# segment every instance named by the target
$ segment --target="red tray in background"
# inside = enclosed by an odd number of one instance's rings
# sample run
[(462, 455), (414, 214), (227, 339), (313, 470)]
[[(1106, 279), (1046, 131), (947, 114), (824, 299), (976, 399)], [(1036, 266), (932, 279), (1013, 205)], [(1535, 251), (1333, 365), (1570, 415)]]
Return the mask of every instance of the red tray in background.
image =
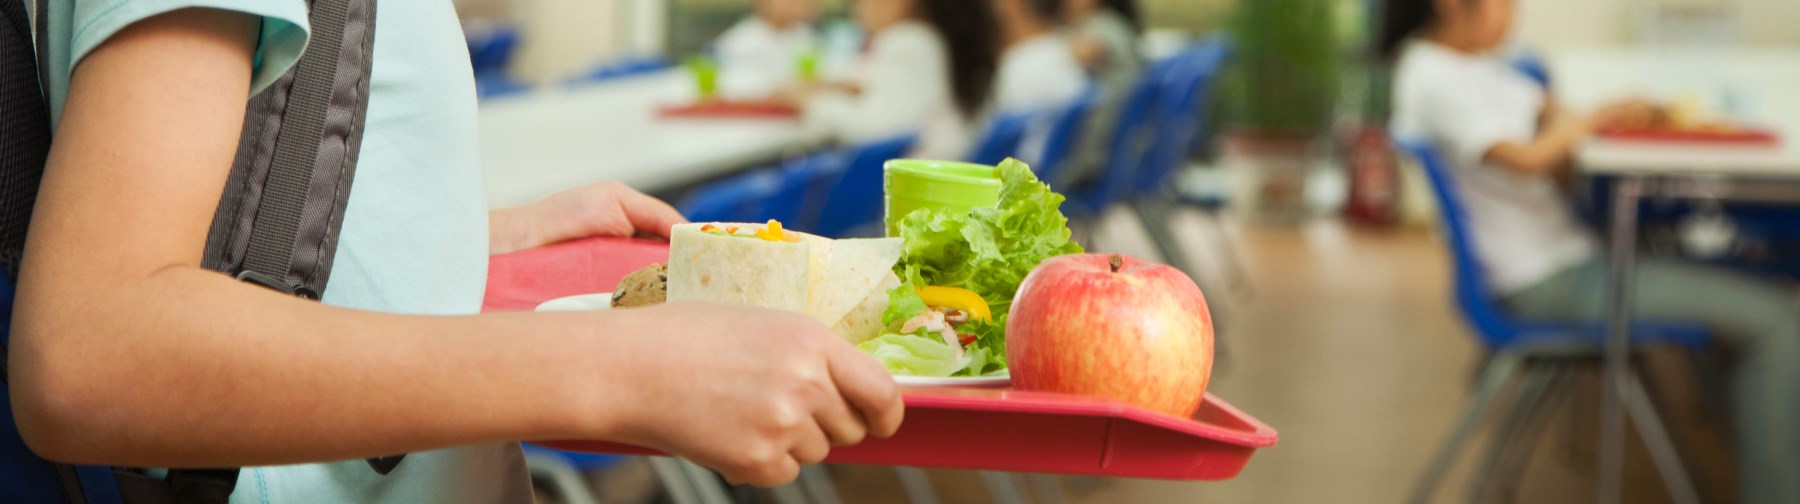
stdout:
[(733, 119), (798, 119), (801, 112), (795, 107), (781, 103), (746, 101), (709, 101), (684, 105), (662, 107), (658, 109), (658, 116), (664, 118), (710, 118)]
[(1599, 136), (1611, 140), (1656, 143), (1684, 143), (1775, 146), (1779, 144), (1779, 138), (1774, 132), (1751, 129), (1712, 132), (1665, 129), (1626, 129), (1610, 128), (1600, 130)]
[[(1276, 431), (1210, 393), (1194, 417), (1187, 419), (1151, 412), (1105, 398), (992, 389), (956, 388), (906, 388), (906, 418), (898, 435), (888, 440), (870, 439), (857, 446), (834, 449), (827, 462), (1186, 480), (1220, 480), (1237, 476), (1256, 450), (1275, 445)], [(595, 237), (491, 258), (485, 311), (529, 311), (542, 302), (559, 297), (609, 291), (629, 272), (668, 258), (667, 243)], [(638, 447), (598, 441), (552, 441), (538, 444), (573, 451), (650, 455), (657, 452)]]

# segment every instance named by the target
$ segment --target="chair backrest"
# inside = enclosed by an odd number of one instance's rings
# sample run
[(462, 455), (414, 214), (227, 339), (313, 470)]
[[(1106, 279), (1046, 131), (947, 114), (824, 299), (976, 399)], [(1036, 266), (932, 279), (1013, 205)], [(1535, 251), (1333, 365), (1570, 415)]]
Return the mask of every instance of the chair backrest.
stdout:
[(1454, 295), (1457, 307), (1486, 345), (1490, 348), (1501, 348), (1522, 334), (1520, 323), (1506, 311), (1494, 294), (1469, 233), (1466, 214), (1460, 193), (1452, 179), (1452, 173), (1435, 148), (1428, 141), (1417, 139), (1399, 139), (1394, 142), (1400, 150), (1415, 158), (1426, 173), (1440, 209), (1441, 219), (1454, 264)]
[(996, 165), (1007, 158), (1016, 156), (1026, 133), (1036, 113), (1027, 111), (1009, 111), (996, 114), (989, 122), (981, 137), (965, 160), (974, 163)]
[(1057, 111), (1044, 140), (1044, 145), (1033, 166), (1039, 178), (1049, 183), (1057, 183), (1061, 172), (1069, 162), (1084, 137), (1090, 115), (1098, 100), (1098, 89), (1090, 86), (1082, 95), (1061, 110)]
[(816, 231), (829, 193), (832, 187), (843, 174), (845, 161), (843, 152), (836, 150), (827, 150), (808, 154), (785, 161), (779, 168), (781, 190), (766, 204), (765, 209), (770, 218), (781, 220), (787, 228), (808, 232)]
[(1136, 174), (1130, 191), (1133, 196), (1148, 196), (1167, 189), (1169, 179), (1205, 136), (1203, 118), (1208, 109), (1213, 86), (1225, 63), (1228, 47), (1223, 38), (1210, 38), (1193, 46), (1172, 58), (1172, 65), (1157, 83), (1156, 113), (1151, 117), (1155, 127), (1155, 137)]
[(519, 41), (519, 33), (516, 27), (502, 25), (479, 30), (470, 30), (466, 40), (470, 53), (472, 71), (476, 73), (503, 71), (514, 53)]
[(1514, 68), (1527, 76), (1544, 88), (1548, 89), (1551, 84), (1551, 77), (1547, 66), (1538, 53), (1529, 49), (1522, 49), (1514, 55), (1511, 63)]
[(1153, 115), (1156, 111), (1159, 85), (1163, 77), (1173, 70), (1178, 61), (1174, 59), (1166, 59), (1152, 63), (1118, 103), (1118, 117), (1107, 143), (1105, 159), (1098, 182), (1093, 188), (1069, 194), (1076, 206), (1070, 211), (1101, 214), (1133, 186), (1133, 178), (1154, 140)]
[(677, 207), (689, 220), (697, 222), (759, 222), (770, 218), (766, 202), (777, 196), (782, 188), (782, 178), (779, 169), (762, 169), (709, 184), (694, 190), (681, 200)]
[(843, 160), (841, 173), (832, 184), (824, 200), (824, 204), (815, 233), (827, 237), (842, 237), (860, 227), (879, 223), (883, 209), (883, 167), (886, 161), (903, 157), (916, 143), (917, 135), (906, 135), (901, 137), (862, 144), (843, 149), (840, 154)]

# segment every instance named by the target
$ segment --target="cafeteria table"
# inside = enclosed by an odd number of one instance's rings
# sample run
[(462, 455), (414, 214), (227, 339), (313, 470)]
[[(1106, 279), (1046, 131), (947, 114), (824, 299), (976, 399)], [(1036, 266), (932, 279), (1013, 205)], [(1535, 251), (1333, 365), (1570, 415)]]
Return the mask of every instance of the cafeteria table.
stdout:
[(1586, 176), (1613, 178), (1609, 243), (1610, 274), (1607, 304), (1606, 391), (1602, 420), (1599, 498), (1602, 503), (1619, 502), (1623, 468), (1624, 418), (1628, 416), (1645, 436), (1646, 446), (1675, 502), (1697, 502), (1697, 493), (1630, 366), (1627, 344), (1630, 321), (1637, 213), (1640, 200), (1647, 197), (1739, 201), (1800, 206), (1800, 49), (1733, 49), (1581, 48), (1551, 54), (1554, 95), (1579, 108), (1591, 108), (1622, 97), (1650, 95), (1662, 99), (1690, 97), (1710, 109), (1732, 114), (1749, 125), (1776, 134), (1773, 144), (1740, 144), (1595, 138), (1577, 149), (1577, 163)]
[(696, 94), (690, 77), (683, 70), (677, 69), (579, 86), (547, 86), (528, 94), (484, 100), (479, 111), (479, 147), (488, 204), (495, 208), (522, 204), (564, 189), (614, 179), (646, 192), (662, 194), (818, 146), (822, 136), (810, 133), (796, 119), (659, 118), (661, 108), (694, 103)]

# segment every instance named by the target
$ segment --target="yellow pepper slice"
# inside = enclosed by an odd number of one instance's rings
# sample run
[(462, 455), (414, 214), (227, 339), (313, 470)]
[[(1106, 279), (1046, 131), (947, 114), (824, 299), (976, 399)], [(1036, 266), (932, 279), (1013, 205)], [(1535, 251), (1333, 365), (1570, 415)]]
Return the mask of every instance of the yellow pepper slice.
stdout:
[(988, 321), (992, 319), (990, 308), (984, 299), (978, 294), (970, 290), (951, 287), (928, 286), (918, 288), (918, 294), (926, 305), (953, 308), (969, 314), (972, 319)]
[(779, 221), (770, 219), (764, 228), (756, 231), (755, 235), (759, 238), (767, 241), (776, 242), (784, 241), (785, 235), (782, 225)]

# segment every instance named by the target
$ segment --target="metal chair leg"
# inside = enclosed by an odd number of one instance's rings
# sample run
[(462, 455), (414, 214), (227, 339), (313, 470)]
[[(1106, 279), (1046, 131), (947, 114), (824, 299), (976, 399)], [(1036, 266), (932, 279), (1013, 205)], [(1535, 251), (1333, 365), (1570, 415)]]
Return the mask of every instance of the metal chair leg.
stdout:
[(1010, 473), (990, 471), (981, 471), (980, 475), (988, 488), (992, 501), (996, 504), (1024, 504), (1023, 494), (1015, 474)]
[(1556, 370), (1553, 363), (1526, 363), (1517, 391), (1505, 407), (1506, 412), (1489, 443), (1487, 454), (1470, 487), (1470, 502), (1482, 502), (1489, 492), (1502, 460), (1516, 445), (1530, 442), (1525, 437), (1527, 424), (1537, 415), (1548, 391), (1548, 387)]
[(525, 457), (529, 471), (535, 479), (541, 478), (551, 484), (557, 495), (567, 504), (597, 504), (598, 500), (577, 469), (566, 459), (557, 456), (538, 454), (527, 450)]
[(1462, 446), (1466, 443), (1498, 393), (1512, 377), (1522, 363), (1519, 356), (1507, 352), (1494, 356), (1485, 366), (1482, 379), (1477, 387), (1476, 395), (1469, 400), (1461, 419), (1435, 455), (1415, 487), (1409, 502), (1417, 504), (1428, 503), (1437, 486), (1441, 482)]
[(825, 467), (821, 465), (808, 465), (801, 468), (798, 481), (812, 503), (819, 504), (840, 504), (839, 495), (831, 478)]
[(938, 504), (938, 500), (928, 476), (923, 470), (912, 467), (896, 467), (892, 468), (908, 498), (909, 504)]
[(700, 499), (688, 474), (679, 461), (673, 458), (665, 457), (649, 457), (650, 462), (658, 477), (672, 501), (676, 504), (703, 504)]
[(680, 468), (686, 475), (700, 503), (707, 504), (730, 504), (729, 493), (720, 480), (709, 470), (683, 459), (676, 459)]
[(1489, 487), (1482, 495), (1491, 495), (1491, 490), (1499, 491), (1498, 502), (1514, 502), (1518, 484), (1539, 440), (1561, 406), (1569, 395), (1569, 387), (1574, 371), (1565, 363), (1552, 369), (1546, 393), (1533, 412), (1526, 420), (1517, 442), (1504, 453), (1491, 477)]
[(1131, 206), (1165, 263), (1195, 278), (1200, 278), (1188, 262), (1188, 256), (1184, 248), (1176, 238), (1169, 225), (1167, 213), (1160, 202), (1143, 200), (1133, 200)]
[(1671, 500), (1679, 504), (1696, 504), (1700, 501), (1696, 488), (1685, 469), (1678, 449), (1655, 407), (1651, 402), (1640, 375), (1634, 370), (1624, 384), (1622, 392), (1627, 416), (1636, 427), (1650, 457), (1657, 468)]

